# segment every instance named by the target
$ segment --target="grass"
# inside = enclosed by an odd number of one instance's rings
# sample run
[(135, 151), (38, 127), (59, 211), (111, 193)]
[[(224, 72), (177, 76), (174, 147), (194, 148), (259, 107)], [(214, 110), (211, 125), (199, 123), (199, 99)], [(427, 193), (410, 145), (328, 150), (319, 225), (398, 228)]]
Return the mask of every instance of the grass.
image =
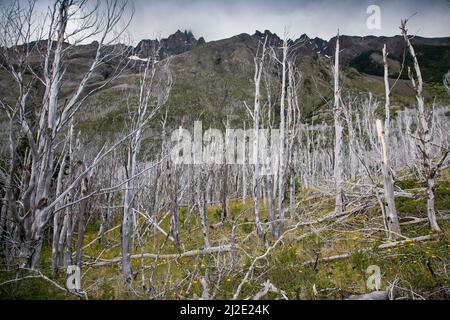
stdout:
[[(318, 234), (312, 233), (298, 240), (310, 228), (299, 228), (285, 237), (280, 245), (258, 264), (248, 282), (244, 284), (240, 297), (253, 296), (261, 287), (261, 283), (268, 279), (277, 287), (285, 291), (289, 299), (343, 299), (352, 294), (359, 294), (371, 291), (366, 286), (366, 268), (371, 265), (377, 265), (381, 268), (383, 288), (394, 282), (398, 285), (398, 296), (421, 298), (448, 299), (450, 281), (446, 268), (450, 253), (450, 221), (441, 221), (442, 235), (434, 241), (413, 243), (382, 250), (377, 248), (386, 236), (382, 231), (367, 232), (364, 228), (381, 223), (379, 210), (375, 208), (353, 216), (343, 224), (337, 224)], [(137, 296), (127, 294), (119, 264), (82, 269), (82, 287), (88, 294), (90, 299), (144, 299), (150, 296), (157, 299), (191, 299), (202, 295), (201, 278), (208, 275), (210, 281), (217, 286), (215, 299), (230, 299), (256, 256), (265, 252), (265, 248), (255, 235), (247, 236), (254, 230), (251, 200), (246, 201), (234, 200), (229, 202), (229, 214), (236, 217), (239, 223), (236, 236), (238, 245), (248, 254), (237, 253), (232, 259), (231, 254), (212, 255), (173, 259), (132, 259), (132, 269), (139, 272), (142, 262), (147, 268), (145, 282), (148, 290), (149, 279), (153, 271), (153, 292)], [(0, 285), (0, 299), (74, 299), (75, 297), (56, 288), (45, 280), (33, 278)], [(187, 231), (187, 210), (183, 207), (180, 211), (180, 236), (185, 251), (204, 247), (200, 219), (195, 213), (191, 217), (191, 235)], [(106, 259), (120, 256), (120, 227), (108, 234), (103, 245), (96, 241), (84, 251), (86, 261), (97, 258)], [(151, 235), (136, 252), (158, 252), (159, 247), (162, 253), (176, 253), (184, 250), (159, 235), (155, 244)], [(411, 215), (420, 217), (426, 214), (423, 207), (424, 199), (420, 198), (416, 200), (403, 198), (396, 199), (400, 217)], [(211, 246), (228, 243), (231, 235), (232, 223), (228, 220), (218, 227), (208, 229)], [(439, 181), (436, 193), (436, 205), (439, 210), (448, 210), (450, 202), (450, 182)], [(430, 230), (427, 223), (402, 226), (402, 233), (407, 237), (415, 237), (429, 234)], [(308, 215), (307, 209), (317, 205), (313, 190), (299, 190), (298, 195), (301, 205)], [(46, 240), (42, 258), (42, 273), (51, 275), (50, 266), (51, 253), (50, 243)], [(220, 221), (221, 208), (218, 204), (207, 208), (208, 225), (212, 226)], [(314, 264), (304, 264), (308, 260), (350, 252), (349, 258), (326, 262), (318, 261)], [(26, 275), (25, 271), (12, 270), (0, 273), (0, 283)], [(90, 224), (86, 231), (85, 246), (97, 237), (98, 224)], [(322, 216), (332, 209), (332, 201), (324, 200), (312, 217)], [(402, 188), (415, 188), (419, 185), (413, 180), (405, 180), (398, 183)], [(141, 274), (137, 273), (134, 282), (135, 289), (141, 293)], [(171, 220), (168, 215), (161, 223), (162, 229), (169, 230)], [(54, 280), (62, 286), (65, 282), (65, 275), (61, 272)], [(267, 220), (267, 208), (262, 203), (261, 220)], [(279, 299), (279, 295), (271, 293), (266, 298)], [(271, 245), (274, 240), (269, 237), (265, 240)], [(159, 296), (155, 294), (164, 290), (165, 294)]]

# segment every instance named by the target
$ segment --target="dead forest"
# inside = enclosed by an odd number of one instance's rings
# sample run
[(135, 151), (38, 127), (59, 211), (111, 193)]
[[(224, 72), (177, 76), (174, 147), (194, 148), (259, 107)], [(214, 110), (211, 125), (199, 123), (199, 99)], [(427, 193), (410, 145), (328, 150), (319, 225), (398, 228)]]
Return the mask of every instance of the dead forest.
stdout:
[[(375, 292), (387, 299), (449, 299), (449, 154), (450, 108), (427, 96), (420, 61), (408, 31), (408, 19), (399, 21), (398, 34), (402, 36), (411, 65), (403, 65), (415, 96), (413, 105), (401, 107), (391, 105), (391, 93), (398, 82), (390, 76), (389, 47), (377, 48), (383, 52), (384, 96), (368, 92), (357, 94), (343, 86), (339, 30), (329, 68), (333, 97), (327, 104), (330, 121), (312, 122), (304, 118), (300, 86), (305, 75), (296, 62), (296, 48), (286, 31), (281, 46), (272, 46), (267, 36), (259, 42), (253, 57), (252, 100), (242, 101), (240, 107), (247, 116), (239, 124), (225, 120), (220, 130), (206, 132), (197, 144), (188, 144), (194, 123), (182, 130), (180, 123), (169, 123), (167, 102), (176, 79), (169, 58), (161, 59), (155, 46), (152, 56), (130, 59), (127, 28), (134, 14), (126, 1), (58, 0), (44, 12), (36, 12), (36, 0), (18, 1), (2, 8), (0, 23), (0, 72), (14, 84), (9, 97), (0, 97), (3, 138), (1, 143), (0, 176), (0, 297), (83, 299), (344, 299)], [(99, 138), (88, 146), (77, 121), (90, 98), (122, 76), (131, 67), (139, 71), (134, 89), (122, 92), (127, 102), (126, 129), (112, 138)], [(96, 41), (96, 57), (78, 79), (66, 79), (66, 60), (75, 46)], [(368, 286), (366, 269), (373, 264), (380, 267), (382, 278), (375, 288)], [(92, 86), (93, 76), (107, 64), (113, 71), (101, 85)], [(80, 278), (77, 289), (66, 288), (66, 277), (76, 268)], [(228, 136), (226, 129), (242, 130), (244, 140)], [(149, 128), (158, 133), (158, 144), (148, 138)], [(442, 84), (450, 95), (448, 73)], [(204, 131), (211, 124), (203, 122)], [(240, 156), (241, 163), (232, 163)]]

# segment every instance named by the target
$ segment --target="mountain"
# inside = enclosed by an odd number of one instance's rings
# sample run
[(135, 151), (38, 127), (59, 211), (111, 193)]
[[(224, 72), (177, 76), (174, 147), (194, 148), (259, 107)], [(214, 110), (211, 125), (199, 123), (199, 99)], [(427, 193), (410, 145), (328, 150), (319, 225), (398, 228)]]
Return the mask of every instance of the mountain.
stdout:
[[(340, 43), (342, 50), (341, 55), (341, 62), (346, 65), (356, 68), (359, 72), (368, 74), (381, 76), (383, 74), (382, 59), (382, 48), (385, 43), (389, 53), (389, 62), (392, 76), (396, 76), (400, 71), (404, 59), (407, 65), (411, 64), (409, 53), (405, 51), (405, 44), (402, 36), (386, 37), (365, 36), (367, 37), (340, 36)], [(429, 82), (434, 82), (441, 83), (443, 75), (448, 71), (450, 63), (450, 37), (442, 38), (426, 38), (415, 36), (411, 41), (415, 49), (420, 62), (425, 79)], [(332, 56), (335, 45), (337, 39), (335, 37), (329, 40), (327, 49), (322, 52)], [(407, 73), (405, 67), (402, 79), (407, 79)]]
[[(396, 57), (401, 57), (405, 48), (404, 40), (402, 36), (387, 37), (365, 36), (363, 37), (340, 35), (340, 44), (343, 50), (341, 54), (342, 61), (346, 63), (350, 61), (365, 52), (373, 50), (381, 50), (385, 43), (390, 54)], [(426, 38), (415, 36), (411, 41), (414, 46), (435, 46), (446, 47), (450, 46), (450, 37), (442, 38)], [(330, 55), (332, 55), (336, 41), (336, 37), (332, 37), (328, 43), (328, 48), (323, 52)]]
[[(264, 32), (256, 31), (253, 35), (242, 34), (226, 39), (209, 42), (173, 57), (171, 62), (176, 78), (169, 104), (174, 115), (179, 109), (184, 118), (200, 118), (210, 121), (217, 118), (222, 119), (227, 115), (232, 114), (239, 120), (247, 115), (242, 101), (252, 101), (253, 91), (254, 56), (257, 50), (259, 41), (263, 41), (267, 36), (267, 44), (276, 48), (282, 46), (282, 38), (266, 29)], [(342, 36), (341, 52), (343, 69), (343, 89), (350, 89), (357, 94), (370, 92), (383, 98), (384, 93), (383, 80), (378, 71), (382, 66), (382, 62), (377, 55), (385, 42), (389, 48), (392, 84), (398, 75), (403, 58), (404, 45), (401, 37), (358, 37)], [(302, 76), (302, 82), (299, 94), (304, 117), (317, 121), (326, 119), (331, 109), (328, 102), (332, 100), (332, 84), (331, 67), (334, 54), (335, 38), (328, 41), (318, 38), (311, 39), (306, 35), (302, 35), (298, 38), (289, 42), (296, 57), (296, 65)], [(448, 96), (442, 87), (442, 77), (450, 67), (450, 59), (444, 58), (450, 48), (450, 38), (440, 38), (430, 39), (417, 37), (413, 41), (421, 61), (429, 97), (437, 96), (448, 102)], [(414, 93), (407, 78), (403, 75), (393, 92), (393, 102), (399, 105), (406, 105), (414, 103)], [(435, 50), (432, 56), (428, 59), (427, 52), (431, 49)], [(273, 70), (273, 77), (279, 76), (279, 71)], [(406, 58), (406, 64), (411, 62)]]
[(205, 43), (204, 37), (201, 37), (197, 40), (192, 33), (193, 32), (187, 31), (182, 32), (178, 29), (175, 33), (166, 38), (159, 40), (144, 40), (140, 41), (136, 48), (135, 47), (134, 52), (138, 57), (145, 58), (152, 54), (152, 52), (160, 46), (160, 50), (159, 52), (160, 58), (166, 58), (170, 56), (180, 54), (187, 51), (192, 49), (197, 46)]
[[(226, 116), (231, 115), (234, 122), (242, 122), (248, 115), (243, 102), (252, 103), (253, 91), (254, 57), (258, 48), (258, 43), (267, 37), (267, 43), (277, 51), (283, 41), (278, 35), (267, 30), (263, 32), (257, 31), (252, 35), (243, 33), (226, 39), (206, 42), (202, 37), (197, 39), (190, 31), (178, 31), (166, 38), (158, 40), (143, 40), (135, 47), (126, 48), (125, 53), (131, 63), (119, 78), (89, 98), (82, 114), (77, 117), (78, 126), (94, 133), (98, 132), (113, 133), (122, 128), (127, 110), (126, 93), (137, 88), (139, 76), (139, 66), (149, 55), (152, 49), (159, 46), (160, 59), (171, 57), (170, 63), (174, 78), (174, 85), (168, 102), (170, 122), (179, 124), (190, 123), (197, 118), (212, 124), (216, 122), (222, 123)], [(400, 73), (403, 59), (408, 66), (412, 61), (403, 58), (405, 47), (401, 37), (359, 37), (342, 35), (341, 42), (342, 88), (355, 94), (366, 94), (370, 92), (382, 98), (384, 93), (383, 84), (381, 50), (385, 43), (388, 49), (392, 84)], [(302, 80), (299, 93), (301, 112), (307, 121), (326, 121), (331, 118), (332, 86), (332, 65), (336, 39), (325, 40), (318, 38), (310, 38), (305, 34), (289, 41)], [(436, 97), (447, 104), (450, 100), (442, 85), (442, 77), (450, 68), (450, 38), (427, 38), (415, 37), (412, 41), (416, 49), (426, 82), (426, 93), (429, 98)], [(97, 43), (77, 46), (66, 52), (67, 67), (62, 86), (63, 97), (71, 92), (88, 68), (95, 55)], [(400, 106), (414, 104), (414, 94), (404, 68), (393, 92), (393, 104)], [(92, 89), (104, 84), (113, 73), (117, 62), (113, 60), (105, 64), (94, 73), (87, 86)], [(0, 94), (7, 100), (14, 95), (15, 85), (4, 71), (0, 71)], [(269, 74), (275, 78), (280, 76), (279, 68), (273, 67)], [(40, 64), (37, 58), (34, 72), (39, 72)], [(36, 91), (43, 89), (36, 83)], [(34, 104), (41, 103), (37, 99)]]

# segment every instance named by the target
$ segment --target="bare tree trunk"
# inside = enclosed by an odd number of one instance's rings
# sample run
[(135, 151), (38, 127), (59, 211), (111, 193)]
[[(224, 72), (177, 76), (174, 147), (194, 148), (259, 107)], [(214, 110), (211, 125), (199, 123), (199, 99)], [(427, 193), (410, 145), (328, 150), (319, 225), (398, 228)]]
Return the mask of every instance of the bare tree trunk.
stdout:
[[(401, 21), (401, 31), (408, 48), (414, 64), (414, 68), (417, 79), (417, 83), (409, 67), (409, 76), (416, 93), (416, 99), (418, 104), (419, 128), (419, 141), (418, 146), (419, 152), (422, 157), (422, 169), (427, 181), (427, 213), (431, 229), (437, 232), (441, 232), (439, 225), (437, 223), (435, 209), (435, 180), (434, 182), (435, 174), (443, 162), (440, 162), (435, 168), (433, 165), (433, 159), (431, 149), (431, 141), (432, 139), (425, 109), (425, 101), (423, 89), (423, 80), (417, 56), (408, 36), (406, 26), (407, 20)], [(444, 151), (444, 160), (447, 155), (448, 151)]]
[(188, 165), (188, 196), (187, 217), (187, 229), (189, 240), (191, 236), (191, 218), (193, 207), (195, 207), (195, 198), (194, 200), (195, 195), (194, 188), (193, 189), (194, 170), (192, 165)]
[[(246, 136), (244, 136), (243, 147), (243, 155), (242, 174), (242, 190), (244, 203), (247, 199), (247, 160), (248, 160), (246, 156), (247, 154), (246, 150), (247, 140)], [(246, 132), (245, 123), (244, 121), (244, 133)]]
[[(227, 202), (228, 192), (228, 168), (227, 161), (225, 160), (222, 166), (222, 188), (221, 203), (222, 207), (221, 214), (221, 220), (222, 222), (226, 220), (228, 216)], [(227, 154), (227, 148), (228, 148), (227, 144), (229, 140), (228, 136), (226, 134), (225, 138), (225, 142), (223, 145), (223, 155)], [(226, 128), (227, 130), (229, 127), (229, 120), (227, 117)]]
[(276, 192), (275, 188), (274, 181), (275, 180), (273, 175), (268, 175), (267, 178), (267, 186), (269, 195), (268, 196), (268, 207), (269, 213), (270, 229), (272, 237), (275, 239), (277, 235), (276, 214)]
[[(208, 234), (207, 224), (206, 205), (205, 192), (202, 187), (203, 183), (199, 180), (198, 200), (198, 204), (199, 212), (201, 220), (202, 227), (202, 231), (205, 247), (205, 248), (209, 248), (210, 246)], [(199, 179), (202, 180), (201, 176), (201, 172), (198, 174), (200, 175)]]
[(335, 190), (336, 194), (335, 205), (335, 210), (336, 214), (342, 213), (344, 204), (343, 203), (343, 185), (344, 181), (343, 162), (343, 128), (341, 122), (341, 108), (340, 104), (341, 102), (339, 82), (339, 53), (340, 49), (339, 42), (339, 31), (336, 40), (334, 74), (334, 121), (335, 133), (334, 156), (334, 168)]
[(291, 219), (295, 217), (296, 207), (296, 182), (295, 175), (293, 170), (291, 170), (290, 181), (290, 186), (289, 184), (290, 190), (290, 217)]
[[(138, 158), (140, 151), (143, 132), (144, 128), (166, 102), (172, 86), (172, 77), (168, 66), (167, 61), (159, 65), (157, 59), (159, 48), (156, 48), (156, 51), (148, 58), (140, 77), (137, 111), (133, 120), (132, 127), (132, 134), (127, 156), (127, 179), (123, 205), (122, 236), (122, 266), (125, 282), (130, 287), (132, 274), (130, 259), (130, 252), (132, 244), (130, 243), (131, 233), (133, 226), (133, 213), (135, 197), (139, 188), (138, 175)], [(178, 210), (177, 203), (176, 185), (174, 188), (174, 205), (171, 209), (172, 215), (172, 221), (178, 222), (178, 211), (174, 217), (174, 210)], [(156, 88), (155, 81), (158, 66), (161, 72), (160, 87)], [(176, 228), (175, 238), (179, 241)], [(170, 184), (175, 179), (168, 178)], [(157, 226), (157, 221), (153, 221), (154, 225)]]
[(378, 135), (382, 148), (382, 170), (384, 185), (384, 192), (386, 207), (387, 224), (389, 231), (389, 239), (394, 240), (401, 234), (395, 203), (394, 194), (394, 182), (391, 169), (390, 160), (390, 88), (388, 78), (389, 74), (387, 56), (386, 45), (384, 45), (383, 50), (384, 74), (385, 96), (385, 118), (384, 131), (381, 120), (377, 120), (377, 127)]
[(285, 190), (286, 152), (285, 148), (286, 146), (286, 121), (285, 110), (286, 88), (286, 68), (288, 51), (287, 34), (283, 41), (283, 55), (281, 63), (282, 65), (282, 79), (281, 86), (280, 109), (280, 121), (279, 128), (280, 132), (279, 155), (279, 159), (278, 163), (279, 167), (278, 174), (278, 202), (279, 220), (280, 220), (277, 233), (277, 237), (281, 235), (284, 229), (285, 209), (285, 203), (286, 199)]
[(382, 148), (382, 170), (384, 185), (384, 198), (386, 206), (385, 209), (387, 221), (386, 224), (388, 228), (389, 234), (389, 240), (395, 240), (400, 234), (400, 228), (395, 205), (394, 194), (394, 187), (393, 180), (389, 165), (388, 156), (388, 144), (385, 136), (385, 132), (381, 120), (377, 120), (377, 125), (378, 137), (380, 141)]
[[(82, 266), (82, 261), (83, 247), (85, 228), (85, 223), (87, 216), (88, 212), (88, 199), (85, 199), (80, 202), (79, 210), (78, 227), (77, 243), (76, 260), (76, 265), (80, 267)], [(85, 198), (88, 194), (88, 179), (84, 178), (81, 184), (81, 198)]]
[[(21, 136), (25, 136), (29, 145), (27, 161), (31, 173), (27, 176), (21, 189), (15, 197), (14, 202), (20, 201), (24, 204), (19, 213), (12, 207), (12, 214), (20, 231), (20, 245), (26, 252), (26, 266), (32, 269), (37, 269), (45, 231), (54, 212), (64, 197), (74, 189), (87, 172), (83, 172), (59, 194), (55, 193), (52, 187), (52, 180), (55, 169), (55, 160), (62, 130), (78, 111), (86, 98), (100, 88), (86, 92), (86, 87), (95, 70), (114, 55), (103, 50), (105, 43), (112, 44), (120, 37), (115, 34), (114, 40), (105, 40), (108, 35), (116, 31), (116, 27), (120, 23), (125, 6), (114, 0), (99, 4), (83, 17), (78, 18), (71, 12), (75, 3), (69, 0), (59, 0), (49, 7), (46, 17), (43, 22), (35, 22), (34, 1), (28, 1), (28, 5), (16, 1), (4, 12), (8, 18), (0, 27), (2, 34), (9, 35), (0, 39), (0, 47), (11, 49), (1, 51), (5, 67), (19, 87), (19, 93), (13, 117), (18, 125)], [(87, 71), (63, 103), (61, 97), (61, 86), (65, 72), (65, 59), (70, 48), (76, 46), (67, 38), (80, 36), (82, 32), (84, 41), (94, 36), (98, 37), (96, 54)], [(35, 52), (42, 53), (41, 70), (39, 76), (34, 72), (29, 60), (32, 51), (34, 58), (39, 57)], [(38, 82), (44, 86), (34, 98), (42, 102), (29, 107), (27, 98)], [(58, 212), (53, 221), (56, 228), (54, 235), (53, 248), (56, 252), (60, 216)], [(76, 20), (80, 27), (72, 33), (67, 31), (67, 25)], [(78, 12), (86, 11), (86, 1), (76, 2)], [(104, 8), (104, 18), (95, 20), (95, 16)], [(31, 76), (24, 78), (22, 73), (25, 69), (30, 71)], [(46, 43), (46, 48), (35, 50), (38, 45)], [(34, 110), (36, 117), (24, 116)], [(18, 50), (18, 43), (26, 50)], [(15, 67), (16, 62), (20, 61), (20, 68)], [(115, 57), (123, 56), (122, 52)], [(119, 67), (115, 70), (120, 73)], [(13, 165), (9, 169), (15, 169)], [(46, 40), (41, 39), (46, 36)]]
[(128, 151), (127, 180), (123, 205), (124, 207), (122, 225), (122, 270), (124, 274), (125, 282), (127, 285), (131, 285), (131, 279), (130, 246), (131, 232), (133, 224), (133, 219), (132, 214), (133, 204), (132, 204), (135, 192), (135, 184), (133, 178), (136, 172), (138, 145), (140, 141), (140, 131), (139, 129), (134, 137)]
[[(52, 251), (52, 270), (54, 275), (56, 275), (58, 271), (59, 261), (59, 248), (58, 244), (59, 244), (60, 231), (61, 219), (61, 210), (56, 206), (57, 211), (54, 215), (53, 220), (53, 228)], [(64, 153), (61, 155), (62, 159), (60, 163), (60, 168), (58, 174), (56, 192), (57, 196), (60, 194), (63, 187), (63, 178), (65, 166), (66, 162), (65, 161), (66, 154)]]
[(179, 181), (179, 177), (177, 173), (177, 170), (175, 169), (170, 180), (171, 180), (171, 191), (172, 195), (170, 200), (171, 202), (170, 207), (171, 205), (171, 230), (174, 237), (175, 241), (178, 246), (180, 245), (179, 226), (179, 212), (178, 201)]
[(160, 197), (161, 181), (160, 183), (161, 177), (161, 165), (158, 165), (156, 173), (156, 177), (155, 194), (155, 200), (152, 212), (153, 228), (153, 245), (155, 249), (157, 245), (158, 223), (158, 213), (160, 209)]
[(66, 267), (73, 264), (72, 261), (72, 248), (73, 228), (73, 216), (71, 208), (67, 207), (66, 213), (65, 217), (67, 222), (67, 226), (66, 228), (67, 232), (66, 237), (66, 248), (65, 253), (64, 266)]
[(433, 230), (437, 232), (441, 232), (441, 230), (437, 222), (437, 219), (435, 213), (435, 182), (434, 178), (429, 178), (427, 182), (428, 182), (427, 193), (427, 208), (428, 218), (430, 225), (432, 229)]
[(60, 267), (65, 265), (64, 254), (64, 245), (66, 242), (67, 235), (68, 231), (68, 219), (67, 210), (65, 210), (62, 225), (58, 239), (58, 247), (57, 254), (53, 261), (55, 270), (56, 269), (57, 271)]
[(262, 50), (260, 58), (258, 55), (254, 58), (255, 64), (255, 73), (254, 77), (255, 89), (255, 93), (253, 117), (254, 122), (253, 133), (253, 157), (254, 163), (253, 186), (253, 197), (255, 221), (257, 234), (261, 237), (263, 236), (263, 232), (260, 220), (260, 186), (261, 180), (260, 173), (260, 164), (259, 159), (260, 155), (259, 148), (259, 140), (260, 112), (260, 101), (261, 97), (260, 92), (260, 82), (264, 64), (267, 36), (263, 45), (262, 46)]
[[(106, 210), (102, 210), (101, 219), (102, 217), (101, 223), (98, 234), (100, 244), (103, 244), (105, 239), (105, 234), (106, 230), (110, 227), (110, 221), (112, 213), (112, 208), (111, 210), (112, 202), (112, 195), (113, 194), (109, 193), (106, 196), (106, 204), (107, 208), (104, 209)], [(111, 181), (110, 184), (111, 186)]]
[(345, 108), (344, 112), (346, 120), (348, 127), (348, 147), (350, 158), (350, 177), (354, 182), (358, 176), (358, 171), (357, 173), (358, 165), (358, 161), (356, 153), (356, 145), (355, 132), (353, 122), (353, 117), (352, 102), (350, 101), (347, 108)]

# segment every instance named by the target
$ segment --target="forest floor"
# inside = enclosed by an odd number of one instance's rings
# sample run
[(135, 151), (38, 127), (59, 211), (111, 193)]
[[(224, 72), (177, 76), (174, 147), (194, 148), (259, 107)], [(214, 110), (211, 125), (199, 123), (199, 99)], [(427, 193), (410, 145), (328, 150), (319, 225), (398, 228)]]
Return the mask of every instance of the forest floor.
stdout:
[[(116, 220), (117, 226), (106, 234), (101, 244), (97, 237), (99, 225), (95, 223), (88, 223), (85, 237), (84, 260), (87, 264), (81, 268), (81, 289), (89, 299), (194, 299), (205, 295), (205, 285), (208, 297), (216, 299), (231, 299), (241, 285), (238, 299), (255, 296), (267, 281), (279, 289), (278, 293), (270, 292), (264, 297), (270, 299), (344, 299), (353, 294), (361, 294), (374, 291), (367, 287), (367, 268), (372, 265), (379, 266), (381, 273), (381, 289), (392, 288), (395, 299), (450, 299), (450, 220), (444, 218), (450, 213), (450, 182), (447, 174), (437, 182), (436, 203), (442, 233), (436, 236), (431, 233), (426, 219), (426, 201), (423, 191), (415, 180), (404, 180), (396, 184), (404, 190), (414, 194), (414, 198), (397, 197), (396, 202), (401, 224), (402, 241), (391, 244), (387, 241), (379, 207), (373, 199), (361, 206), (351, 202), (347, 207), (348, 213), (338, 218), (328, 219), (333, 207), (332, 197), (326, 197), (321, 190), (299, 190), (297, 211), (292, 219), (287, 219), (282, 239), (276, 242), (268, 234), (263, 241), (255, 233), (251, 201), (233, 200), (228, 203), (229, 217), (224, 223), (220, 223), (221, 210), (219, 204), (208, 208), (208, 230), (210, 245), (214, 247), (229, 244), (233, 230), (232, 215), (236, 222), (236, 250), (232, 252), (223, 252), (185, 257), (176, 257), (177, 253), (204, 248), (200, 217), (192, 213), (190, 234), (188, 233), (187, 210), (182, 208), (180, 214), (180, 238), (182, 245), (178, 246), (160, 232), (154, 242), (153, 227), (147, 225), (147, 232), (142, 232), (141, 243), (133, 254), (148, 253), (169, 254), (164, 258), (136, 258), (131, 260), (135, 277), (132, 283), (132, 292), (126, 288), (119, 263), (113, 263), (102, 266), (94, 265), (120, 256), (120, 219)], [(55, 277), (51, 271), (51, 233), (49, 233), (41, 260), (41, 271), (48, 279), (34, 275), (29, 271), (2, 267), (0, 274), (0, 299), (78, 299), (80, 298), (63, 290), (67, 276), (63, 270)], [(168, 231), (170, 227), (170, 215), (166, 215), (160, 223), (161, 228)], [(267, 208), (263, 203), (262, 221), (267, 222)], [(416, 237), (430, 236), (426, 241), (414, 241)], [(420, 222), (412, 223), (410, 217), (423, 218)], [(49, 278), (62, 287), (57, 287)]]

